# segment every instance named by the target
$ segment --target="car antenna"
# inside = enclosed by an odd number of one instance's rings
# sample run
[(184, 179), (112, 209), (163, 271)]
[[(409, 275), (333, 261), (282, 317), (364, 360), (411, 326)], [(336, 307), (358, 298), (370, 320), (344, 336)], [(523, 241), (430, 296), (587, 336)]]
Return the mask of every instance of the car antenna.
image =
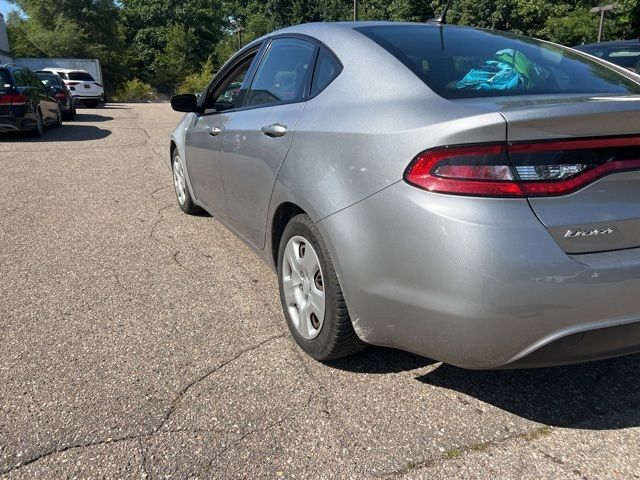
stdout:
[(429, 23), (436, 23), (440, 25), (443, 25), (447, 23), (446, 18), (448, 11), (450, 7), (453, 2), (453, 0), (448, 0), (441, 13), (438, 17), (428, 20)]

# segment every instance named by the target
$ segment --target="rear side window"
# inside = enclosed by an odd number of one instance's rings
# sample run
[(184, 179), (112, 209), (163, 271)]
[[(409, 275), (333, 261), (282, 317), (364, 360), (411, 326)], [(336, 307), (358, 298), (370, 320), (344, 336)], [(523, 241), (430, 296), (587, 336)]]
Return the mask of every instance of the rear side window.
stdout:
[(572, 94), (640, 94), (640, 84), (572, 50), (524, 37), (508, 33), (459, 27), (439, 27), (427, 25), (359, 26), (359, 31), (377, 43), (398, 59), (436, 93), (447, 99), (485, 97), (504, 95)]
[(72, 81), (95, 81), (93, 77), (88, 73), (84, 72), (69, 72), (67, 75), (68, 79)]
[(9, 73), (6, 69), (0, 69), (0, 93), (5, 92), (8, 90), (12, 88), (12, 81), (11, 77)]
[(318, 94), (328, 86), (339, 74), (342, 67), (332, 54), (324, 48), (321, 48), (317, 59), (311, 89), (311, 97), (312, 97)]
[(13, 74), (15, 82), (15, 86), (18, 87), (26, 87), (31, 86), (29, 77), (27, 76), (25, 71), (21, 70), (16, 70)]
[(308, 75), (311, 70), (310, 66), (315, 54), (315, 45), (304, 40), (283, 38), (273, 40), (264, 58), (259, 66), (255, 77), (249, 90), (246, 106), (266, 105), (287, 102), (300, 101), (304, 99), (305, 88), (308, 80)]
[(64, 72), (56, 72), (61, 78), (69, 80), (67, 79), (69, 79), (66, 73)]

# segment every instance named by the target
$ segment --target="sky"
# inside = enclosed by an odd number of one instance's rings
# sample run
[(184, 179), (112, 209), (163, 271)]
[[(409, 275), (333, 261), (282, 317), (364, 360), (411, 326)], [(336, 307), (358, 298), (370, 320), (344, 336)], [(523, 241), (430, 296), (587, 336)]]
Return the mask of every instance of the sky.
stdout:
[(6, 18), (8, 13), (12, 10), (16, 8), (15, 6), (10, 4), (7, 0), (0, 0), (0, 13), (4, 14)]

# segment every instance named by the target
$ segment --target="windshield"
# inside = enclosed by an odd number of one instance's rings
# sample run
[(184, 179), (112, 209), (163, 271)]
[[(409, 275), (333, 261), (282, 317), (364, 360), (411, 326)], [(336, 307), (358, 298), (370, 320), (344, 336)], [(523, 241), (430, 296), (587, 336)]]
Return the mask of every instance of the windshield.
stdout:
[(11, 78), (8, 71), (5, 69), (0, 69), (0, 93), (3, 93), (12, 88), (12, 83)]
[(88, 73), (84, 72), (69, 72), (67, 75), (68, 79), (74, 81), (95, 81), (93, 77)]
[(356, 28), (397, 58), (435, 92), (447, 99), (484, 97), (504, 95), (571, 94), (587, 93), (592, 94), (640, 94), (640, 84), (611, 69), (572, 50), (532, 39), (502, 32), (458, 27), (439, 27), (428, 25), (376, 25)]

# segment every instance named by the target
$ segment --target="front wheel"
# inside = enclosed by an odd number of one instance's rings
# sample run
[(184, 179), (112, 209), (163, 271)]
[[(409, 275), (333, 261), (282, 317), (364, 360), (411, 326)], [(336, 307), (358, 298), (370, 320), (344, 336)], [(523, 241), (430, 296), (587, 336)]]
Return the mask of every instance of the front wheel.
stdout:
[(278, 267), (278, 275), (282, 307), (290, 330), (297, 344), (314, 359), (322, 361), (346, 357), (362, 350), (367, 346), (357, 336), (354, 330), (339, 282), (327, 248), (317, 227), (307, 215), (302, 214), (293, 218), (286, 227), (279, 246)]
[(172, 158), (172, 166), (174, 189), (179, 206), (184, 213), (191, 214), (196, 214), (201, 212), (201, 209), (194, 202), (187, 183), (185, 171), (179, 154), (176, 148)]

